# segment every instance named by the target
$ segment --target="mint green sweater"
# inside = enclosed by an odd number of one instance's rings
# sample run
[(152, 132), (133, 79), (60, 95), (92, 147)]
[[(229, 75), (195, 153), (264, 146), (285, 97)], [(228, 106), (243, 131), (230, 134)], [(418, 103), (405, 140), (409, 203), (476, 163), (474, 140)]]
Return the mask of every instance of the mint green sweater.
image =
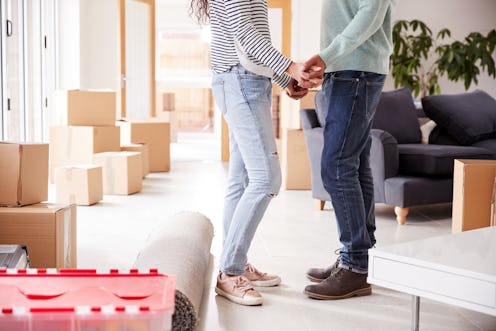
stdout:
[(352, 70), (373, 72), (386, 75), (389, 71), (389, 57), (392, 51), (391, 22), (391, 12), (396, 0), (322, 0), (321, 49), (320, 56), (326, 64), (326, 72), (331, 72), (345, 70)]

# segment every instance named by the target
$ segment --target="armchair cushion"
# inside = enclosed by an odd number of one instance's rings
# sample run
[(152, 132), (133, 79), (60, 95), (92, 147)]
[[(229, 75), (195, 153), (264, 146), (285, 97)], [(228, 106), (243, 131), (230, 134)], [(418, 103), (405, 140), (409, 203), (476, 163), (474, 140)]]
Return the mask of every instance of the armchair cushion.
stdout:
[(486, 139), (473, 144), (472, 146), (477, 147), (483, 148), (487, 150), (491, 153), (492, 153), (493, 157), (492, 159), (496, 159), (496, 139)]
[(382, 92), (381, 97), (374, 116), (373, 129), (380, 129), (388, 132), (397, 140), (398, 144), (409, 143), (420, 143), (422, 139), (422, 135), (417, 116), (417, 111), (412, 98), (411, 92), (407, 87), (395, 90)]
[(489, 151), (483, 148), (467, 146), (439, 145), (417, 144), (403, 144), (398, 145), (399, 157), (399, 170), (402, 175), (415, 175), (444, 176), (453, 176), (454, 159), (490, 159), (494, 156)]
[(446, 145), (461, 145), (455, 139), (448, 134), (446, 130), (437, 125), (436, 125), (429, 135), (428, 142), (429, 144)]
[(473, 92), (450, 95), (435, 95), (422, 98), (422, 104), (425, 113), (432, 119), (452, 137), (463, 145), (470, 145), (474, 143), (485, 139), (496, 138), (496, 99), (480, 89)]

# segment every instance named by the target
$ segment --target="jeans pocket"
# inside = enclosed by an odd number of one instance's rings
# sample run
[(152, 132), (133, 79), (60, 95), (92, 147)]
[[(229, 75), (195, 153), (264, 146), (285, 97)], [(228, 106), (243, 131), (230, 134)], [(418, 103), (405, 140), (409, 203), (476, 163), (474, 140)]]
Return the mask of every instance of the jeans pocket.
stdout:
[(357, 92), (357, 88), (360, 80), (359, 78), (343, 77), (336, 75), (332, 75), (331, 78), (332, 87), (331, 92), (331, 96), (342, 96), (340, 97), (349, 96), (355, 96)]
[(242, 92), (248, 102), (263, 101), (270, 102), (272, 90), (271, 89), (271, 82), (269, 78), (262, 76), (250, 73), (245, 73), (243, 74), (239, 74), (239, 81)]
[(367, 116), (369, 119), (373, 117), (376, 109), (379, 102), (382, 91), (384, 86), (385, 75), (377, 75), (381, 77), (373, 77), (377, 79), (367, 80), (366, 83), (366, 94)]
[(225, 115), (227, 111), (226, 103), (225, 101), (225, 97), (224, 80), (219, 77), (214, 76), (212, 80), (212, 92), (215, 102), (221, 111), (223, 115)]

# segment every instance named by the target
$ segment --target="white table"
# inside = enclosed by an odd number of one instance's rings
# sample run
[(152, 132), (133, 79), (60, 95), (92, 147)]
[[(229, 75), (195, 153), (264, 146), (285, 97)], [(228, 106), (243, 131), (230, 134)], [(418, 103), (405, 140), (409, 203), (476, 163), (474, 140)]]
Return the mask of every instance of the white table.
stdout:
[(426, 298), (496, 316), (496, 227), (488, 227), (469, 231), (413, 241), (369, 250), (369, 264), (368, 283), (407, 293), (413, 296), (412, 330), (419, 330), (419, 297)]

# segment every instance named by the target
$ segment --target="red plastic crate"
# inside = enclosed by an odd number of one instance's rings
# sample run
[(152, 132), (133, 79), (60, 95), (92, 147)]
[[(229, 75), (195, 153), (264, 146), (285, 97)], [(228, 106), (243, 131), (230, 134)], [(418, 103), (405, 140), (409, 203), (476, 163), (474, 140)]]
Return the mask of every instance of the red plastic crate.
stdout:
[(175, 277), (159, 274), (157, 270), (151, 270), (146, 274), (134, 269), (125, 272), (117, 270), (101, 273), (94, 270), (63, 269), (59, 270), (51, 269), (0, 269), (0, 330), (31, 331), (157, 331), (170, 330), (175, 298)]

